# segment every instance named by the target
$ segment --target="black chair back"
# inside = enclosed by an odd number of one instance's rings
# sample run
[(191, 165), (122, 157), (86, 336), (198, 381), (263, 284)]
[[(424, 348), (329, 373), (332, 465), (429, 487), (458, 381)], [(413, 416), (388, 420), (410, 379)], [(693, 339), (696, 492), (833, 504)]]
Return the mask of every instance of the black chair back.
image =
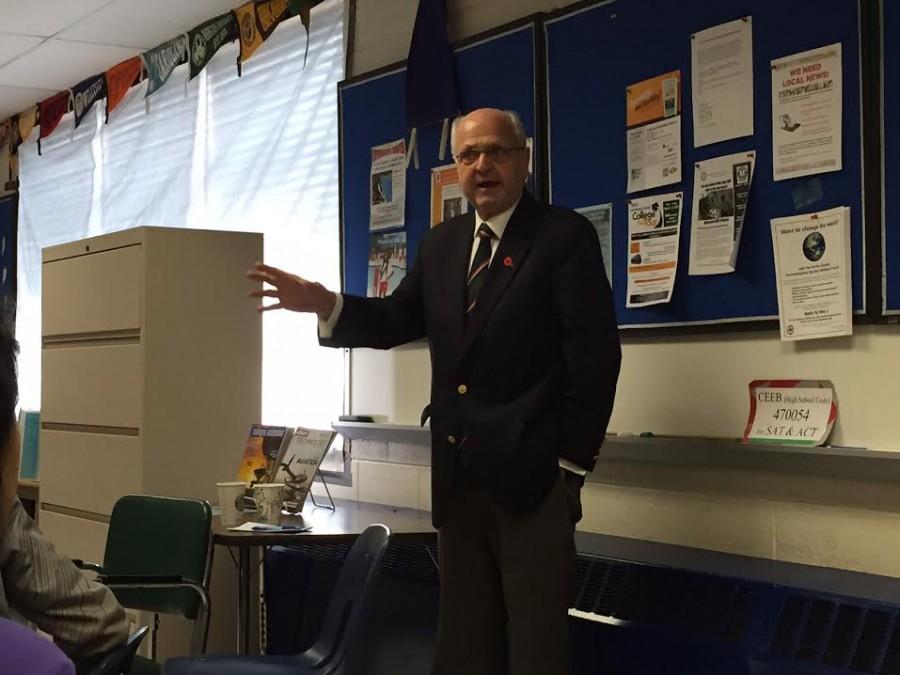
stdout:
[(391, 535), (389, 528), (381, 524), (373, 524), (359, 535), (344, 561), (328, 606), (321, 630), (315, 643), (304, 655), (317, 659), (319, 668), (325, 667), (330, 675), (361, 672), (367, 641), (365, 633), (366, 620), (371, 608), (371, 601)]
[(145, 626), (136, 630), (128, 639), (125, 644), (109, 652), (93, 666), (88, 675), (121, 675), (130, 671), (136, 652), (149, 629)]

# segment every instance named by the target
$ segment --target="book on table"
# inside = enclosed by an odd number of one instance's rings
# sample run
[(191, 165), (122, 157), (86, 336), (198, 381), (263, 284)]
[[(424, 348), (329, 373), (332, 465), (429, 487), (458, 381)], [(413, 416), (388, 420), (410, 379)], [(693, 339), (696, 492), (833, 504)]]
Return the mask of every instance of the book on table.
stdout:
[(292, 427), (253, 424), (251, 428), (245, 444), (244, 451), (238, 471), (237, 480), (249, 483), (267, 483), (273, 481), (293, 431)]

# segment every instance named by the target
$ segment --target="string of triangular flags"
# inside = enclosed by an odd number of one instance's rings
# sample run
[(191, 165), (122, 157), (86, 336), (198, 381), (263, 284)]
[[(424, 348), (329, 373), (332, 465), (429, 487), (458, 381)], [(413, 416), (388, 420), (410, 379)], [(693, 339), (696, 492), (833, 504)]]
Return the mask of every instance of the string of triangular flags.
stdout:
[(70, 88), (59, 92), (23, 112), (0, 123), (0, 147), (9, 146), (10, 177), (17, 175), (17, 151), (19, 146), (32, 132), (35, 126), (39, 127), (38, 152), (41, 153), (41, 141), (51, 135), (67, 112), (74, 111), (76, 129), (97, 102), (106, 98), (106, 123), (110, 114), (122, 101), (130, 88), (145, 79), (148, 83), (145, 95), (149, 111), (149, 98), (165, 84), (177, 66), (187, 61), (189, 65), (189, 80), (195, 78), (224, 44), (240, 39), (240, 50), (237, 61), (238, 76), (242, 76), (242, 66), (272, 34), (277, 26), (286, 19), (299, 15), (307, 37), (304, 66), (308, 55), (311, 8), (324, 0), (251, 0), (230, 11), (208, 20), (181, 35), (114, 66), (105, 72), (87, 78)]

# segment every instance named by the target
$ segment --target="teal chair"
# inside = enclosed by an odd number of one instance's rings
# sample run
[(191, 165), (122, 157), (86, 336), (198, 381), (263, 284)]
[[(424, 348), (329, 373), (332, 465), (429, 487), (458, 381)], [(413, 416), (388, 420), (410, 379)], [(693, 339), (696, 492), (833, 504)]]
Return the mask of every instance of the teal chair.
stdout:
[[(191, 655), (205, 654), (210, 615), (209, 582), (212, 564), (211, 506), (205, 501), (150, 496), (130, 495), (118, 499), (111, 514), (103, 565), (75, 561), (79, 567), (97, 572), (99, 580), (110, 588), (124, 607), (154, 613), (157, 620), (159, 614), (179, 615), (193, 621)], [(156, 654), (156, 620), (151, 641), (152, 659)]]

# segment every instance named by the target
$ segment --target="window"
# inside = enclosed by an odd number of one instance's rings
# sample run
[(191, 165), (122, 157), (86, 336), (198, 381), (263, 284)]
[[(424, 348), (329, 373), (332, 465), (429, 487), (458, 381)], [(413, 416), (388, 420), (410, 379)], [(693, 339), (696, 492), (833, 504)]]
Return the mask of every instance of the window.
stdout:
[[(36, 133), (20, 148), (19, 293), (17, 333), (20, 343), (20, 395), (22, 408), (40, 407), (40, 266), (43, 247), (98, 234), (144, 225), (264, 232), (266, 262), (339, 289), (338, 125), (336, 84), (343, 76), (343, 2), (328, 0), (313, 8), (308, 59), (304, 68), (307, 35), (298, 17), (283, 23), (245, 65), (240, 79), (235, 66), (238, 44), (225, 45), (197, 78), (188, 82), (187, 65), (178, 66), (168, 83), (145, 104), (145, 83), (133, 88), (105, 126), (100, 103), (75, 131), (70, 113), (37, 155)], [(263, 377), (263, 423), (328, 428), (343, 408), (344, 353), (317, 346), (315, 317), (275, 311), (264, 316)]]

